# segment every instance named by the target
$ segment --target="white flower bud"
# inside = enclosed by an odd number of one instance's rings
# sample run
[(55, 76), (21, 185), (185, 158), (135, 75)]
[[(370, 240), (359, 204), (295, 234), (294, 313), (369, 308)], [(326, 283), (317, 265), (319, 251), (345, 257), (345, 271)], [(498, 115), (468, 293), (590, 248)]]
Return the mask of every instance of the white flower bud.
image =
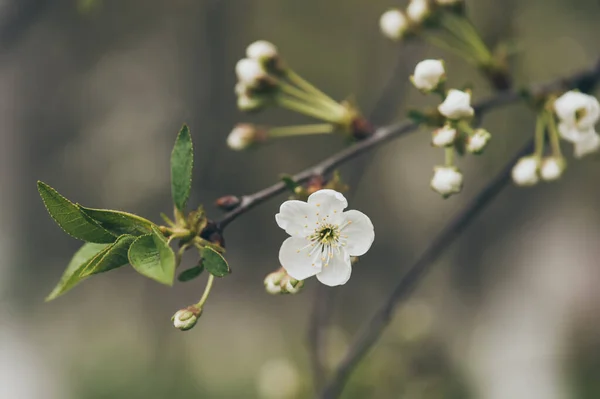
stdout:
[(487, 130), (483, 129), (476, 129), (473, 135), (468, 138), (466, 148), (468, 152), (475, 154), (480, 154), (484, 149), (486, 147), (492, 136)]
[(443, 103), (438, 106), (438, 111), (444, 116), (450, 119), (455, 120), (472, 117), (474, 114), (474, 109), (470, 106), (471, 98), (471, 93), (454, 89), (451, 89), (445, 99)]
[(552, 181), (556, 180), (560, 178), (566, 166), (564, 159), (560, 157), (547, 157), (542, 160), (540, 171), (540, 174), (543, 180), (548, 181)]
[(539, 180), (538, 174), (539, 160), (536, 156), (528, 156), (520, 159), (512, 169), (512, 178), (515, 183), (520, 186), (531, 186), (537, 184)]
[(455, 140), (457, 136), (457, 130), (446, 124), (444, 127), (437, 129), (433, 132), (432, 138), (432, 142), (433, 146), (438, 147), (447, 147), (453, 145)]
[(445, 79), (445, 70), (443, 60), (436, 60), (430, 59), (419, 62), (416, 67), (414, 73), (411, 77), (412, 82), (416, 88), (426, 93), (436, 89)]
[(287, 274), (284, 269), (280, 269), (276, 271), (267, 275), (264, 281), (265, 290), (270, 294), (274, 295), (281, 294), (282, 290), (281, 283), (283, 279)]
[(569, 127), (581, 130), (586, 130), (594, 127), (600, 118), (600, 105), (598, 101), (595, 97), (580, 92), (570, 91), (565, 93), (555, 101), (554, 106), (555, 111), (561, 122)]
[(172, 318), (173, 323), (175, 327), (182, 331), (186, 331), (192, 328), (196, 325), (198, 318), (203, 310), (192, 307), (189, 308), (178, 310)]
[(459, 193), (462, 189), (463, 179), (463, 175), (456, 167), (444, 166), (436, 166), (434, 169), (434, 174), (430, 184), (432, 189), (440, 194), (444, 197), (447, 197), (453, 194)]
[(302, 289), (304, 285), (304, 281), (300, 280), (301, 281), (292, 278), (288, 278), (285, 283), (285, 286), (283, 287), (284, 291), (290, 294), (297, 294)]
[(238, 151), (245, 150), (254, 144), (266, 140), (266, 132), (254, 125), (250, 124), (237, 124), (227, 138), (227, 144), (230, 149)]
[(406, 10), (407, 15), (410, 20), (416, 24), (420, 24), (426, 20), (431, 13), (431, 11), (428, 0), (411, 0)]
[(244, 58), (239, 61), (236, 65), (235, 69), (238, 80), (242, 83), (249, 88), (253, 88), (258, 86), (268, 78), (267, 74), (260, 62), (254, 59)]
[(385, 12), (381, 17), (379, 23), (381, 32), (388, 38), (394, 40), (400, 40), (404, 35), (407, 31), (409, 27), (408, 21), (404, 14), (400, 10), (392, 9)]
[(263, 40), (259, 40), (249, 45), (246, 50), (246, 54), (247, 58), (256, 60), (262, 62), (267, 62), (274, 59), (278, 58), (278, 51), (275, 45), (267, 41)]

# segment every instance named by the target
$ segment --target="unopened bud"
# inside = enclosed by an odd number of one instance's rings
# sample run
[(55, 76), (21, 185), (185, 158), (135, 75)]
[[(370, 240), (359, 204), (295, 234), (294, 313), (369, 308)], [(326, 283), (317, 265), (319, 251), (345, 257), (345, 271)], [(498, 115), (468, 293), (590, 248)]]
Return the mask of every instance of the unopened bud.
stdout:
[(265, 290), (270, 294), (274, 295), (281, 294), (282, 292), (281, 282), (287, 274), (283, 268), (271, 273), (264, 279)]
[(526, 157), (522, 157), (515, 165), (512, 170), (512, 178), (515, 183), (520, 186), (531, 186), (536, 184), (539, 180), (538, 173), (539, 163), (539, 159), (534, 156), (530, 156)]
[(379, 23), (381, 32), (388, 38), (394, 40), (400, 40), (405, 34), (409, 28), (409, 23), (406, 17), (403, 12), (397, 9), (391, 9), (382, 14)]
[(227, 195), (219, 198), (215, 201), (216, 206), (217, 206), (221, 209), (226, 211), (230, 211), (236, 208), (240, 205), (241, 201), (239, 197), (231, 195)]
[(285, 282), (285, 284), (282, 288), (282, 291), (284, 291), (290, 294), (297, 294), (302, 289), (304, 285), (304, 281), (294, 279), (288, 276), (288, 277)]
[(429, 0), (411, 0), (406, 10), (407, 15), (410, 20), (414, 23), (419, 24), (423, 23), (431, 14), (431, 8), (430, 10)]
[(566, 167), (566, 163), (562, 157), (547, 157), (542, 160), (540, 171), (540, 174), (543, 180), (548, 181), (553, 181), (559, 179)]
[(227, 139), (227, 145), (232, 149), (238, 151), (245, 150), (254, 144), (266, 141), (266, 133), (265, 131), (252, 124), (238, 124), (230, 133)]
[(438, 110), (441, 114), (449, 119), (456, 120), (473, 117), (474, 113), (474, 110), (471, 106), (471, 96), (470, 92), (450, 89), (443, 103), (438, 106)]
[(182, 331), (186, 331), (189, 330), (195, 326), (199, 317), (201, 316), (202, 310), (192, 306), (188, 307), (188, 308), (177, 311), (172, 318), (173, 323), (174, 327)]
[(438, 147), (445, 147), (452, 146), (457, 136), (457, 130), (446, 124), (445, 126), (434, 131), (432, 137), (432, 142), (433, 146)]
[(487, 145), (491, 138), (491, 134), (487, 130), (483, 129), (477, 129), (472, 136), (468, 137), (466, 148), (468, 152), (475, 154), (480, 154), (484, 149)]
[(431, 188), (440, 194), (445, 198), (453, 194), (459, 193), (462, 189), (463, 179), (463, 175), (458, 168), (449, 166), (436, 166), (434, 169), (434, 175), (431, 181)]
[(441, 60), (428, 59), (420, 62), (416, 65), (414, 73), (411, 77), (411, 80), (415, 87), (423, 92), (428, 93), (438, 88), (445, 80), (445, 71), (444, 62)]
[(235, 69), (238, 80), (242, 83), (248, 87), (253, 88), (261, 86), (264, 82), (268, 80), (268, 74), (260, 63), (260, 62), (254, 59), (244, 58), (239, 61), (236, 65)]
[(263, 40), (259, 40), (254, 42), (248, 46), (246, 50), (246, 54), (247, 58), (248, 58), (260, 61), (262, 63), (268, 62), (274, 60), (278, 58), (278, 51), (275, 45), (267, 41)]

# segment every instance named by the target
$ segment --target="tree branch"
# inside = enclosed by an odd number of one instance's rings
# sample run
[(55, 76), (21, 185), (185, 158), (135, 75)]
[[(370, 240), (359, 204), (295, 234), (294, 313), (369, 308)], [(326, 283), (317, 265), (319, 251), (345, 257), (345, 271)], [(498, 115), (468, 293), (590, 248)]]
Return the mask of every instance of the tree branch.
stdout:
[[(351, 373), (355, 367), (373, 346), (389, 323), (394, 310), (399, 303), (409, 297), (413, 290), (428, 272), (434, 263), (447, 247), (451, 245), (470, 223), (502, 190), (511, 180), (511, 171), (513, 166), (519, 158), (532, 152), (533, 148), (533, 137), (509, 160), (498, 174), (457, 214), (450, 221), (436, 236), (422, 254), (404, 275), (381, 307), (363, 327), (350, 347), (346, 355), (335, 370), (334, 376), (319, 396), (320, 399), (335, 399), (340, 395)], [(536, 95), (544, 95), (560, 89), (566, 89), (579, 88), (583, 91), (589, 91), (600, 79), (600, 60), (595, 67), (566, 78), (562, 78), (532, 91)], [(493, 97), (478, 106), (480, 112), (519, 100), (518, 92), (505, 92)]]
[[(293, 176), (293, 180), (300, 184), (307, 181), (313, 176), (325, 175), (341, 165), (391, 140), (418, 130), (418, 124), (408, 121), (404, 121), (394, 124), (378, 128), (372, 136), (340, 151), (319, 163)], [(564, 88), (579, 88), (583, 90), (595, 83), (600, 72), (600, 60), (595, 66), (567, 77), (563, 77), (542, 86), (532, 86), (527, 91), (535, 96), (542, 96)], [(227, 225), (243, 214), (260, 204), (288, 190), (282, 181), (252, 194), (241, 197), (241, 205), (225, 215), (217, 224), (219, 230), (224, 230)], [(474, 105), (476, 112), (479, 116), (493, 109), (517, 102), (523, 99), (522, 91), (516, 90), (507, 90), (492, 96)]]

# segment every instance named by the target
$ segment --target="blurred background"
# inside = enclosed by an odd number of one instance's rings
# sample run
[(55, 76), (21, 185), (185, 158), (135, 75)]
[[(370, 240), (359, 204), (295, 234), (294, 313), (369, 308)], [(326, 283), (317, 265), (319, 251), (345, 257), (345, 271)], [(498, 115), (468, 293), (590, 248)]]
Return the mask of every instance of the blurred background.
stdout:
[[(313, 396), (305, 335), (317, 282), (313, 279), (299, 296), (272, 297), (264, 293), (263, 277), (278, 267), (277, 251), (286, 234), (273, 221), (283, 197), (272, 200), (232, 223), (226, 233), (232, 276), (218, 281), (197, 327), (186, 334), (174, 329), (169, 318), (175, 311), (197, 301), (204, 287), (201, 279), (168, 289), (125, 268), (90, 279), (53, 303), (43, 303), (80, 243), (61, 232), (48, 216), (37, 193), (35, 180), (44, 180), (72, 200), (88, 206), (127, 210), (159, 222), (159, 212), (170, 213), (169, 154), (180, 124), (189, 123), (196, 146), (195, 180), (191, 204), (204, 203), (214, 219), (220, 214), (211, 204), (219, 195), (251, 193), (276, 181), (280, 173), (295, 173), (345, 146), (340, 137), (311, 137), (282, 140), (255, 151), (235, 153), (224, 142), (234, 124), (243, 121), (279, 125), (306, 121), (296, 115), (272, 109), (258, 115), (243, 115), (236, 110), (233, 67), (251, 41), (263, 38), (274, 42), (294, 69), (338, 100), (352, 95), (377, 125), (402, 119), (407, 109), (433, 104), (408, 85), (408, 76), (422, 57), (445, 58), (450, 84), (473, 83), (475, 101), (491, 93), (488, 84), (460, 59), (419, 43), (399, 45), (384, 39), (378, 32), (378, 17), (390, 6), (405, 6), (404, 0), (0, 0), (0, 14), (0, 240), (0, 399), (308, 398)], [(600, 161), (592, 159), (571, 162), (562, 181), (527, 189), (507, 188), (444, 255), (409, 302), (399, 308), (391, 325), (351, 378), (342, 398), (465, 399), (598, 399), (600, 395), (600, 273), (598, 242), (600, 235)], [(354, 270), (353, 278), (326, 299), (335, 302), (324, 355), (329, 365), (335, 365), (360, 325), (376, 310), (402, 274), (449, 218), (470, 199), (533, 132), (535, 116), (520, 104), (491, 112), (483, 121), (495, 138), (485, 156), (460, 160), (467, 181), (463, 193), (444, 202), (428, 187), (433, 165), (442, 162), (441, 152), (431, 149), (427, 130), (402, 138), (341, 168), (344, 178), (351, 184), (350, 205), (372, 217), (378, 238)], [(522, 48), (513, 65), (516, 84), (549, 80), (593, 64), (598, 56), (600, 4), (597, 0), (467, 0), (469, 11), (488, 43), (514, 37)]]

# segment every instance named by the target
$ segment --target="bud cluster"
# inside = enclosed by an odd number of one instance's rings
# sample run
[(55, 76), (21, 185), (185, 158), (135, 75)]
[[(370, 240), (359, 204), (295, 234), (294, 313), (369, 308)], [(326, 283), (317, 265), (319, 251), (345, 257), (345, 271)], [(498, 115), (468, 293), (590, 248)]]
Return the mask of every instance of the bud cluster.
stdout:
[(250, 44), (246, 50), (246, 57), (238, 61), (235, 69), (238, 81), (235, 88), (238, 107), (241, 111), (252, 112), (260, 111), (268, 106), (278, 106), (326, 122), (319, 124), (266, 128), (262, 129), (249, 124), (238, 125), (229, 135), (227, 143), (231, 149), (242, 150), (275, 137), (284, 137), (313, 134), (325, 134), (339, 131), (353, 136), (358, 139), (363, 138), (365, 127), (360, 123), (363, 119), (357, 109), (349, 102), (337, 102), (300, 76), (284, 63), (276, 48), (272, 43), (262, 40)]
[(280, 269), (267, 275), (264, 281), (265, 288), (266, 292), (273, 295), (288, 294), (297, 294), (302, 289), (304, 285), (304, 281), (297, 280), (288, 275), (284, 268), (280, 268)]
[(435, 166), (434, 175), (431, 181), (432, 189), (445, 197), (461, 192), (463, 181), (462, 172), (454, 165), (455, 151), (462, 155), (465, 151), (474, 154), (481, 154), (491, 139), (491, 135), (487, 130), (470, 126), (476, 110), (471, 105), (471, 92), (452, 89), (446, 91), (445, 86), (446, 74), (444, 61), (428, 59), (418, 63), (413, 74), (410, 79), (414, 86), (426, 95), (434, 93), (440, 96), (443, 100), (437, 107), (438, 116), (434, 119), (439, 127), (432, 133), (432, 146), (444, 149), (446, 162), (444, 166)]

